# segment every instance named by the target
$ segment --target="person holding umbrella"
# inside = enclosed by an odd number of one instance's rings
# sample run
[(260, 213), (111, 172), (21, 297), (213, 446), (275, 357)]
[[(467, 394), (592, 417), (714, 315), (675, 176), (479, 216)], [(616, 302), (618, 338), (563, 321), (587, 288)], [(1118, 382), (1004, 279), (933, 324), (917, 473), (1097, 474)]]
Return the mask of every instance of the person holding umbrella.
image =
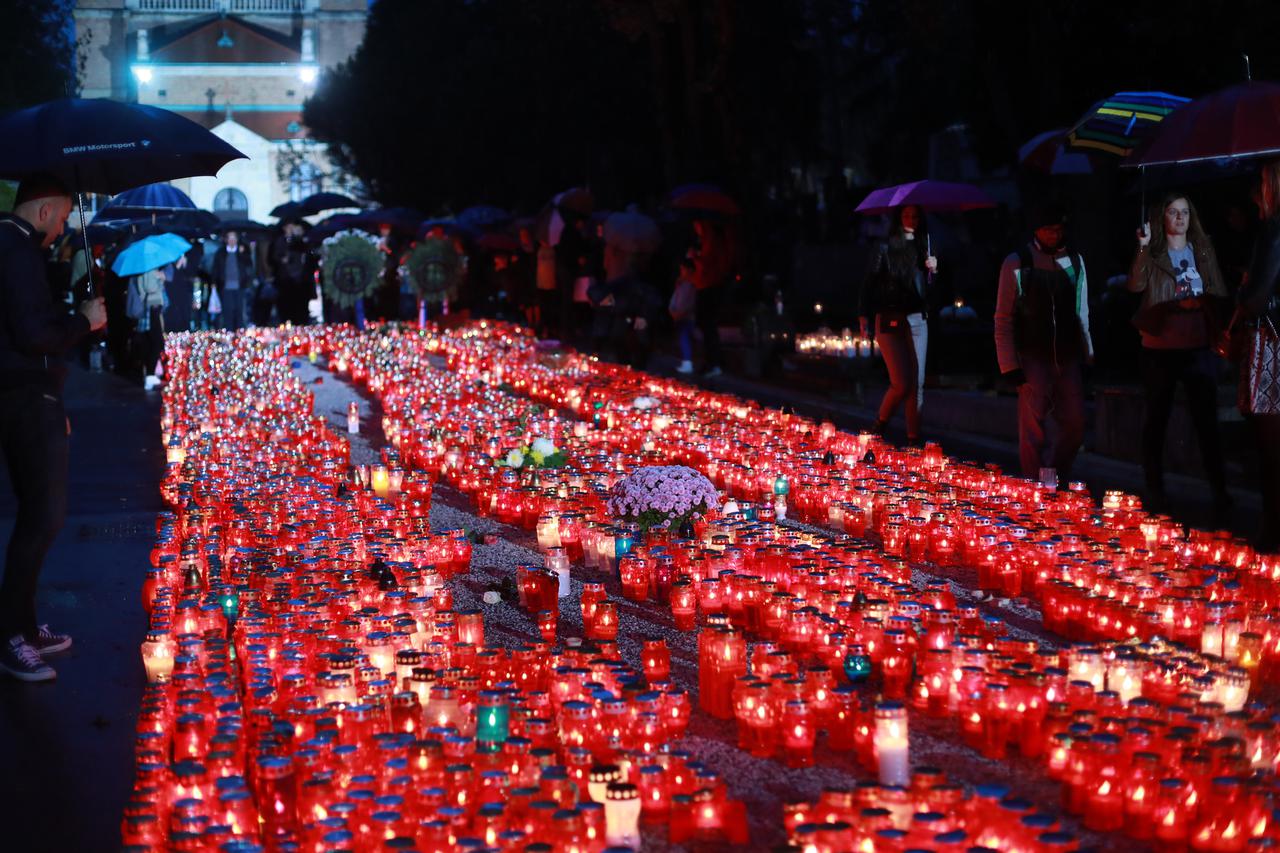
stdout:
[(57, 675), (41, 656), (69, 648), (72, 639), (37, 623), (35, 602), (37, 582), (44, 558), (62, 526), (66, 508), (70, 426), (61, 400), (65, 369), (61, 359), (85, 336), (106, 326), (106, 310), (100, 296), (83, 301), (72, 316), (56, 311), (46, 274), (43, 253), (61, 233), (73, 204), (70, 192), (62, 182), (51, 176), (25, 177), (18, 186), (13, 214), (0, 216), (0, 441), (19, 508), (6, 553), (3, 582), (0, 586), (0, 670), (22, 681), (47, 681)]
[(587, 292), (593, 309), (593, 341), (600, 350), (609, 351), (618, 362), (643, 371), (652, 352), (653, 325), (661, 307), (661, 297), (647, 277), (649, 260), (661, 241), (659, 229), (653, 220), (633, 208), (609, 216), (604, 225), (604, 281), (593, 281)]
[[(1085, 428), (1083, 366), (1093, 361), (1093, 348), (1089, 328), (1087, 276), (1082, 258), (1065, 244), (1066, 213), (1060, 205), (1050, 202), (1036, 205), (1030, 210), (1031, 241), (1006, 258), (1000, 270), (993, 330), (999, 367), (1006, 380), (1018, 389), (1020, 462), (1024, 477), (1047, 479), (1046, 465), (1054, 471), (1055, 483), (1069, 481), (1070, 469), (1083, 440)], [(1051, 413), (1058, 426), (1055, 445), (1049, 446), (1047, 426)]]
[(315, 290), (314, 272), (315, 268), (314, 258), (306, 243), (301, 220), (290, 218), (284, 220), (281, 231), (270, 244), (270, 264), (273, 272), (277, 294), (277, 307), (280, 320), (297, 325), (307, 325), (310, 320), (308, 304), (314, 296)]
[(1229, 296), (1212, 245), (1202, 227), (1195, 207), (1183, 193), (1171, 192), (1152, 210), (1151, 221), (1143, 225), (1137, 232), (1137, 249), (1128, 284), (1129, 291), (1142, 294), (1142, 305), (1132, 320), (1142, 335), (1142, 371), (1146, 394), (1146, 418), (1143, 430), (1143, 458), (1147, 492), (1145, 506), (1154, 511), (1162, 511), (1167, 504), (1163, 473), (1164, 440), (1178, 382), (1186, 386), (1189, 414), (1197, 434), (1206, 473), (1212, 490), (1215, 511), (1220, 518), (1230, 506), (1217, 421), (1217, 361), (1209, 346), (1221, 324), (1220, 308)]
[[(1280, 310), (1277, 306), (1277, 283), (1280, 279), (1280, 160), (1272, 160), (1262, 167), (1257, 197), (1262, 223), (1254, 249), (1253, 259), (1243, 285), (1237, 294), (1237, 320), (1244, 328), (1231, 334), (1243, 336), (1248, 328), (1256, 328), (1259, 323), (1269, 322), (1273, 327), (1280, 326)], [(1258, 451), (1263, 512), (1256, 547), (1261, 551), (1271, 553), (1280, 551), (1280, 414), (1256, 410), (1259, 406), (1250, 406), (1253, 410), (1246, 415), (1252, 427)], [(1241, 401), (1275, 399), (1280, 395), (1279, 380), (1273, 373), (1262, 372), (1251, 378), (1251, 370), (1241, 369)]]
[(927, 352), (926, 277), (937, 272), (937, 259), (930, 251), (922, 208), (915, 205), (904, 205), (896, 210), (888, 240), (881, 245), (860, 293), (859, 320), (861, 334), (865, 338), (871, 335), (871, 322), (890, 377), (890, 385), (883, 398), (872, 431), (880, 435), (899, 407), (904, 407), (908, 444), (918, 444), (921, 440), (921, 417), (924, 371)]

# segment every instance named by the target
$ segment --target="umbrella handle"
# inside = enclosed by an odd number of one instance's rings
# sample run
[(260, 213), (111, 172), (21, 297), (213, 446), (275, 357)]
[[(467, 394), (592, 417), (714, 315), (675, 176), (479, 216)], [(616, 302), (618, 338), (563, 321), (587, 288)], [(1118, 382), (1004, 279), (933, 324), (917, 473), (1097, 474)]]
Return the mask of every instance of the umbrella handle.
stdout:
[(83, 199), (83, 194), (77, 190), (76, 195), (85, 254), (86, 268), (88, 279), (86, 286), (86, 299), (92, 299), (96, 297), (97, 291), (93, 275), (93, 258), (90, 243), (87, 232), (87, 223), (85, 219)]

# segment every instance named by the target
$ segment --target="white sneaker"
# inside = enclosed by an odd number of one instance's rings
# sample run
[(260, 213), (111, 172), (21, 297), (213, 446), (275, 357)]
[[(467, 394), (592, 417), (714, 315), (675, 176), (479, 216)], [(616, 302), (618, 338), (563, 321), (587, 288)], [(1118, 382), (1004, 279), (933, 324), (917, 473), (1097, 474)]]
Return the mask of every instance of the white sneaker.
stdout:
[(693, 362), (686, 360), (680, 362), (676, 370), (677, 373), (688, 375), (694, 372)]
[(161, 385), (162, 381), (159, 377), (152, 375), (147, 375), (144, 380), (144, 389), (149, 391), (153, 390)]

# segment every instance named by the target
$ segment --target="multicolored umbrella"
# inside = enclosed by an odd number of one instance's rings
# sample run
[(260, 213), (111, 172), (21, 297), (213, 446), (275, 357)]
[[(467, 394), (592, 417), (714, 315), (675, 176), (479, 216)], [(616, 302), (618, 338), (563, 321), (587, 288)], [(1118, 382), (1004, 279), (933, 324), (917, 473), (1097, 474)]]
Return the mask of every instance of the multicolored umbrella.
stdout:
[(1067, 148), (1071, 150), (1096, 150), (1122, 157), (1127, 156), (1173, 112), (1189, 102), (1186, 98), (1162, 92), (1121, 92), (1095, 103), (1067, 133)]
[(935, 212), (960, 212), (997, 206), (995, 202), (980, 189), (971, 185), (928, 180), (922, 180), (874, 190), (857, 206), (856, 212), (867, 214), (885, 213), (904, 206), (913, 205)]
[(1146, 146), (1127, 160), (1125, 165), (1139, 167), (1199, 162), (1224, 158), (1237, 159), (1280, 155), (1280, 84), (1250, 81), (1232, 86), (1192, 102), (1165, 121)]

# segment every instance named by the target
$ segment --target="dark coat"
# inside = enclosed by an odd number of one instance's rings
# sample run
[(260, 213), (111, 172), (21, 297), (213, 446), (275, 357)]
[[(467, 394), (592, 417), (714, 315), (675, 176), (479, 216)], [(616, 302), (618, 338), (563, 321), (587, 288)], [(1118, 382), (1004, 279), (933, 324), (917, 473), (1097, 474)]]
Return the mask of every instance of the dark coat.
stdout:
[(66, 370), (60, 358), (75, 346), (90, 330), (88, 319), (78, 312), (70, 314), (59, 309), (53, 299), (40, 244), (40, 236), (29, 223), (15, 215), (0, 216), (0, 389), (30, 386), (57, 393), (60, 389)]
[[(255, 275), (251, 247), (241, 242), (235, 254), (240, 275), (239, 279), (241, 290), (246, 290), (253, 286), (255, 279)], [(224, 290), (225, 278), (225, 271), (228, 254), (225, 244), (216, 251), (213, 262), (212, 275), (214, 283), (220, 293)]]

